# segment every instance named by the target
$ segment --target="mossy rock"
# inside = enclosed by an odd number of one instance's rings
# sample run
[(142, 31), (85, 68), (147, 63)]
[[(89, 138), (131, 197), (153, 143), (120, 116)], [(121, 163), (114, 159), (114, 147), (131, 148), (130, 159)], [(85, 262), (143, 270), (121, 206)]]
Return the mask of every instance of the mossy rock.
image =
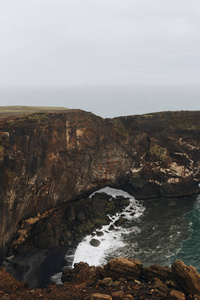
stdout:
[(157, 159), (161, 160), (165, 160), (167, 156), (167, 152), (168, 152), (167, 148), (162, 147), (158, 145), (153, 145), (152, 147), (151, 145), (150, 152), (151, 154), (156, 156), (157, 158)]
[(80, 235), (84, 234), (88, 232), (89, 232), (93, 231), (91, 230), (95, 228), (95, 224), (89, 221), (87, 223), (83, 224), (84, 225), (78, 227), (77, 230), (79, 234)]
[(113, 121), (115, 128), (119, 134), (126, 135), (128, 134), (127, 129), (121, 121), (120, 119), (116, 118), (114, 118)]
[(94, 223), (96, 227), (100, 227), (108, 224), (109, 222), (109, 218), (108, 220), (107, 215), (106, 217), (105, 215), (106, 219), (94, 219), (93, 222)]

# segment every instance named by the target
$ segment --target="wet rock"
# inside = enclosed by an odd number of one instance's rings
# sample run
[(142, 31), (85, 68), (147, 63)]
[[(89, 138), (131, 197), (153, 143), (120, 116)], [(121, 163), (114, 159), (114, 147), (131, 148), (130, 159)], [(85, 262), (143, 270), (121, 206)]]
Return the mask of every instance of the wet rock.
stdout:
[(127, 220), (126, 218), (122, 217), (120, 217), (119, 220), (115, 221), (114, 225), (118, 227), (123, 225)]
[(91, 244), (93, 247), (97, 247), (102, 243), (100, 241), (96, 239), (92, 239), (90, 242), (90, 246)]
[(196, 294), (200, 295), (200, 276), (196, 270), (193, 266), (187, 266), (180, 260), (178, 260), (174, 262), (172, 266), (172, 271), (175, 278), (178, 283), (181, 287), (185, 293), (190, 294)]
[(96, 234), (98, 236), (103, 236), (105, 234), (101, 231), (97, 231)]
[(106, 212), (105, 211), (108, 205), (108, 202), (111, 197), (112, 196), (110, 196), (105, 193), (96, 193), (94, 197), (93, 195), (92, 208), (94, 211), (98, 211), (100, 213)]
[(133, 279), (139, 280), (140, 278), (142, 268), (142, 264), (141, 261), (133, 259), (120, 257), (120, 258), (113, 259), (108, 262), (108, 264), (104, 267), (107, 272), (111, 274), (114, 278), (118, 278), (123, 277), (126, 279), (130, 279), (135, 280)]
[(111, 224), (108, 229), (109, 230), (114, 230), (115, 228), (113, 224)]
[(169, 267), (161, 266), (155, 264), (151, 266), (143, 268), (142, 273), (142, 279), (148, 282), (154, 280), (154, 278), (157, 278), (164, 282), (168, 280), (172, 280), (173, 278), (172, 270)]

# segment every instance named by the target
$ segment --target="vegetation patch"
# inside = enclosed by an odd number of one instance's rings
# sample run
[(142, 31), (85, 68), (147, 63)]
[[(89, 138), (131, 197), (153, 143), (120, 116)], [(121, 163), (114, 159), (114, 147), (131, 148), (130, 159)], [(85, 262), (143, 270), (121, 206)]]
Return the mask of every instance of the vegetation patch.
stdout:
[(178, 113), (175, 114), (177, 115), (172, 115), (169, 122), (169, 128), (173, 129), (186, 130), (195, 130), (199, 128), (199, 124), (198, 123), (193, 116), (188, 116), (184, 114)]
[(152, 118), (156, 115), (152, 114), (148, 114), (150, 113), (146, 114), (143, 114), (142, 117), (147, 118)]
[(116, 129), (118, 133), (125, 135), (127, 134), (127, 128), (125, 128), (124, 124), (122, 124), (121, 120), (117, 118), (116, 118), (112, 120), (114, 121), (113, 122)]
[(152, 155), (156, 155), (156, 157), (160, 160), (165, 160), (167, 155), (167, 148), (162, 147), (158, 145), (154, 145), (150, 148), (150, 152)]
[(13, 171), (9, 169), (8, 171), (7, 169), (7, 173), (10, 179), (16, 176), (16, 173)]

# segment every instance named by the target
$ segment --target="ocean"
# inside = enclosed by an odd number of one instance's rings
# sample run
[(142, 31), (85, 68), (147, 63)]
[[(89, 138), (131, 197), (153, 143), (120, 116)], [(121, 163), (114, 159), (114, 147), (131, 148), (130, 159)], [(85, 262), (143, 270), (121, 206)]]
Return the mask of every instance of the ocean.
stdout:
[(181, 110), (200, 110), (200, 87), (196, 86), (140, 86), (124, 87), (117, 86), (113, 87), (87, 87), (55, 88), (51, 87), (45, 88), (0, 88), (0, 105), (11, 105), (44, 106), (49, 106), (75, 108), (79, 108), (91, 112), (104, 118), (110, 118), (120, 116), (132, 115), (172, 110), (172, 111)]
[[(96, 232), (84, 238), (76, 249), (72, 249), (65, 254), (66, 266), (71, 266), (75, 263), (81, 261), (85, 261), (92, 265), (101, 265), (107, 262), (110, 258), (121, 256), (129, 257), (139, 259), (146, 265), (158, 264), (170, 266), (177, 259), (181, 259), (188, 265), (193, 265), (200, 273), (200, 262), (199, 258), (200, 250), (200, 196), (194, 196), (185, 198), (157, 199), (142, 201), (138, 201), (124, 191), (112, 190), (107, 187), (106, 192), (114, 196), (119, 194), (130, 199), (130, 204), (124, 211), (122, 215), (110, 216), (110, 220), (111, 224), (122, 217), (126, 220), (122, 226), (109, 230), (109, 226), (103, 227), (100, 237)], [(163, 87), (143, 86), (132, 87), (60, 88), (21, 88), (0, 89), (0, 105), (54, 106), (59, 107), (78, 108), (89, 111), (104, 118), (110, 118), (120, 116), (132, 115), (162, 111), (191, 110), (200, 110), (200, 87), (184, 86), (177, 87), (167, 86)], [(99, 247), (94, 247), (89, 243), (94, 236), (100, 243)], [(52, 280), (56, 282), (60, 282), (60, 273), (53, 276)]]
[[(188, 197), (174, 198), (166, 199), (162, 198), (147, 200), (141, 200), (139, 201), (124, 191), (107, 187), (96, 192), (105, 192), (113, 197), (120, 196), (130, 199), (130, 203), (122, 212), (110, 217), (110, 224), (102, 227), (102, 229), (98, 230), (83, 238), (82, 242), (76, 248), (73, 253), (66, 253), (65, 257), (66, 261), (66, 266), (71, 267), (76, 263), (83, 261), (96, 266), (106, 264), (110, 259), (121, 256), (137, 259), (141, 260), (145, 266), (156, 264), (167, 266), (171, 266), (175, 260), (180, 259), (184, 261), (186, 265), (193, 265), (200, 273), (200, 262), (199, 258), (200, 250), (200, 196), (196, 195)], [(54, 282), (60, 283), (61, 272), (51, 277)], [(93, 239), (100, 241), (99, 246), (95, 247), (89, 243)], [(121, 226), (115, 226), (117, 220), (120, 220), (123, 216), (124, 222)]]

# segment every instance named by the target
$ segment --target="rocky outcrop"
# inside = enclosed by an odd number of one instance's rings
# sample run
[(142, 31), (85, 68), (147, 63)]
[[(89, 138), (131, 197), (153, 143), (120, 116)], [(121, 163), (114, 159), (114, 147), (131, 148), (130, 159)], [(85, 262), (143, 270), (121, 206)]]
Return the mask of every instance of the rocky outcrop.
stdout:
[[(53, 284), (47, 286), (43, 289), (30, 289), (27, 284), (17, 281), (3, 268), (0, 269), (0, 298), (5, 299), (83, 299), (87, 300), (96, 299), (131, 300), (135, 299), (176, 300), (192, 300), (199, 299), (199, 290), (194, 282), (199, 274), (187, 266), (181, 261), (174, 262), (171, 273), (165, 267), (159, 266), (150, 266), (148, 270), (149, 277), (152, 280), (141, 278), (144, 271), (142, 267), (142, 262), (135, 260), (131, 260), (127, 258), (119, 258), (111, 261), (106, 265), (102, 267), (98, 267), (90, 266), (86, 263), (82, 262), (75, 264), (73, 269), (67, 268), (62, 274), (62, 279), (63, 285), (57, 286)], [(160, 276), (162, 267), (165, 275), (163, 279), (159, 279), (156, 275)], [(137, 279), (134, 279), (134, 275), (130, 276), (131, 273), (135, 274), (137, 264)], [(110, 273), (110, 266), (113, 266), (114, 274)]]
[(156, 265), (154, 265), (147, 267), (143, 268), (141, 276), (143, 280), (147, 281), (151, 281), (155, 278), (157, 278), (162, 281), (165, 282), (168, 280), (173, 280), (173, 276), (172, 271), (169, 267)]
[[(66, 203), (56, 208), (43, 213), (34, 218), (30, 218), (23, 220), (17, 228), (16, 237), (9, 246), (9, 255), (15, 253), (22, 254), (30, 250), (35, 246), (41, 249), (46, 249), (58, 246), (58, 245), (67, 246), (73, 246), (80, 242), (83, 237), (93, 231), (96, 232), (96, 237), (104, 233), (95, 229), (100, 229), (103, 225), (107, 225), (111, 222), (108, 214), (113, 215), (122, 211), (124, 207), (128, 205), (129, 201), (123, 200), (122, 202), (121, 197), (114, 198), (104, 193), (95, 193), (92, 197), (88, 197), (72, 202)], [(100, 242), (95, 238), (90, 241), (93, 246), (98, 246)]]
[[(103, 119), (90, 113), (79, 110), (69, 110), (64, 112), (52, 113), (41, 113), (13, 119), (0, 118), (0, 249), (1, 261), (7, 251), (8, 243), (14, 238), (18, 225), (25, 219), (36, 218), (40, 215), (71, 200), (80, 199), (82, 195), (87, 195), (96, 189), (108, 185), (126, 190), (139, 199), (188, 195), (199, 192), (200, 172), (200, 112), (169, 112), (116, 118), (112, 119)], [(74, 213), (69, 213), (72, 219)], [(50, 230), (46, 234), (51, 234)]]
[(187, 266), (180, 260), (176, 260), (172, 266), (172, 271), (175, 278), (178, 283), (187, 294), (195, 294), (200, 295), (200, 276), (199, 274), (193, 266)]
[(119, 278), (120, 276), (125, 278), (134, 280), (139, 280), (140, 278), (142, 268), (142, 264), (141, 261), (133, 259), (120, 257), (118, 258), (117, 258), (110, 260), (106, 266), (106, 270), (109, 275), (115, 278)]

